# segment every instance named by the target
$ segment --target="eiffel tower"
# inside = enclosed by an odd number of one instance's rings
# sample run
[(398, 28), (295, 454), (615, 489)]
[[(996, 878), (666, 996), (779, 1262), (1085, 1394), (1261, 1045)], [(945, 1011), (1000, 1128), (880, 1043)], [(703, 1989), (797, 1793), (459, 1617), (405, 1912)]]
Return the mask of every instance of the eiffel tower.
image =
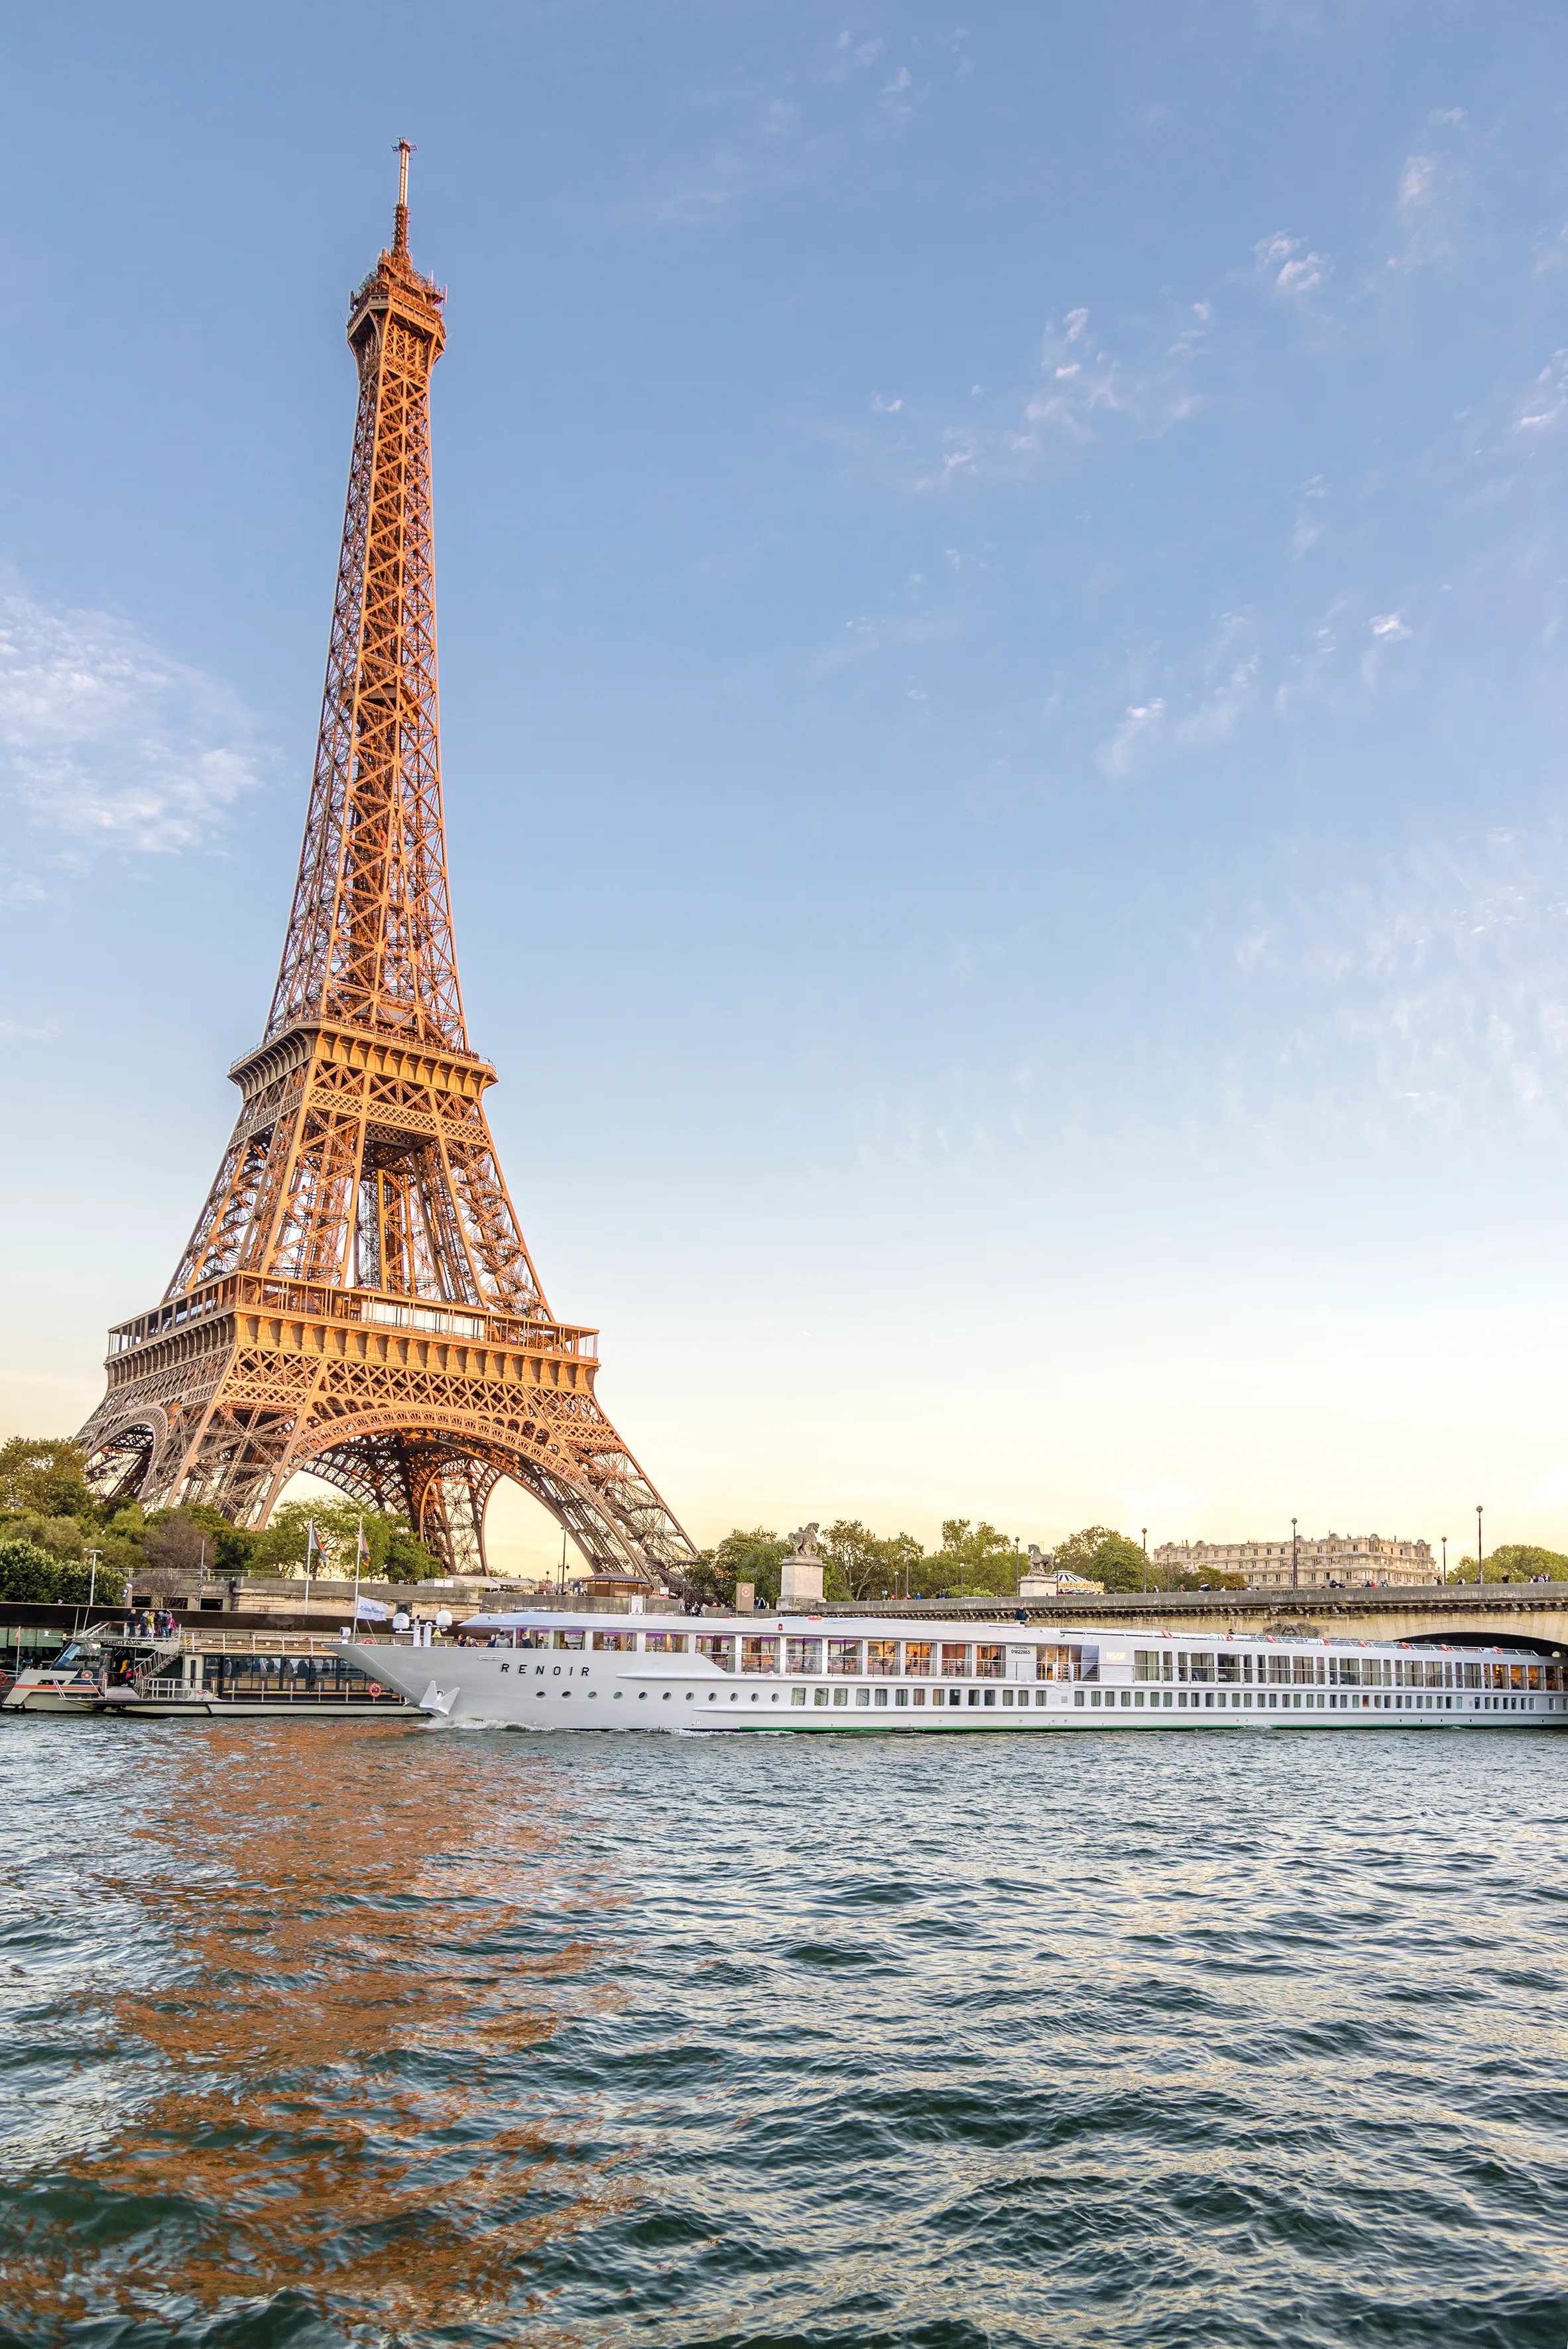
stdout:
[(596, 1331), (558, 1321), (548, 1306), (500, 1170), (482, 1102), (496, 1071), (469, 1048), (455, 957), (440, 780), (428, 399), (429, 375), (444, 347), (444, 291), (416, 271), (407, 254), (407, 144), (403, 141), (393, 242), (352, 297), (346, 337), (358, 367), (358, 402), (315, 771), (291, 916), (265, 1035), (230, 1070), (242, 1102), (228, 1148), (162, 1303), (110, 1331), (107, 1395), (80, 1434), (97, 1491), (156, 1506), (206, 1502), (240, 1526), (263, 1526), (290, 1477), (304, 1468), (366, 1505), (404, 1513), (449, 1571), (483, 1570), (485, 1506), (500, 1477), (512, 1476), (561, 1522), (598, 1576), (685, 1591), (694, 1547), (595, 1400)]

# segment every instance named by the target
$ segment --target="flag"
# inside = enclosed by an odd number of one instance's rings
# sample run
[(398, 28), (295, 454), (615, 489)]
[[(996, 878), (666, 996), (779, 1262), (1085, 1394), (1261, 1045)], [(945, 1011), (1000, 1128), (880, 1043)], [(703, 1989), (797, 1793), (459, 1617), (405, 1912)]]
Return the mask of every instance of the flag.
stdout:
[(356, 1599), (356, 1618), (373, 1621), (387, 1620), (391, 1611), (387, 1606), (366, 1597), (361, 1596)]

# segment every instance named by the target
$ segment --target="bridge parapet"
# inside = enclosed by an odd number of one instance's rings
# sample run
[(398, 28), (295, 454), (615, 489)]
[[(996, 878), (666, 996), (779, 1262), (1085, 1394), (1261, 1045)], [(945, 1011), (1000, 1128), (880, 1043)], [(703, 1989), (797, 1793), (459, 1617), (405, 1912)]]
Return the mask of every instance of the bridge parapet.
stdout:
[(1434, 1642), (1477, 1645), (1504, 1644), (1568, 1651), (1568, 1583), (1319, 1589), (1297, 1594), (1255, 1591), (1115, 1593), (1049, 1599), (995, 1598), (903, 1602), (833, 1602), (824, 1610), (830, 1614), (862, 1616), (873, 1610), (902, 1618), (1014, 1623), (1022, 1616), (1032, 1629), (1072, 1630), (1095, 1624), (1185, 1634), (1203, 1632)]

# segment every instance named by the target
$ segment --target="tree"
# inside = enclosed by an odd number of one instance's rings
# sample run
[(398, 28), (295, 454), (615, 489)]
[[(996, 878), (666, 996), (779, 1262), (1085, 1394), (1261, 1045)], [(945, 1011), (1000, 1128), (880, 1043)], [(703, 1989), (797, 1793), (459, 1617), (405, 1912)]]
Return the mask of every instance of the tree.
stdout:
[(59, 1560), (35, 1544), (15, 1539), (0, 1542), (0, 1599), (13, 1602), (54, 1603), (58, 1599), (62, 1568)]
[(727, 1580), (731, 1602), (737, 1582), (752, 1582), (757, 1596), (769, 1605), (777, 1604), (779, 1593), (781, 1561), (789, 1554), (790, 1543), (772, 1531), (759, 1526), (748, 1530), (737, 1528), (720, 1541), (712, 1555), (716, 1580)]
[(1147, 1567), (1141, 1546), (1115, 1529), (1097, 1524), (1081, 1529), (1055, 1545), (1055, 1567), (1101, 1583), (1107, 1591), (1134, 1591), (1144, 1588), (1146, 1570), (1148, 1588), (1161, 1588), (1162, 1579), (1153, 1567)]
[(188, 1504), (181, 1513), (207, 1537), (206, 1560), (209, 1570), (222, 1574), (243, 1574), (248, 1572), (256, 1548), (258, 1537), (248, 1529), (236, 1526), (217, 1509), (204, 1504)]
[(100, 1556), (95, 1573), (91, 1562), (86, 1558), (59, 1563), (58, 1601), (62, 1603), (88, 1606), (90, 1598), (95, 1609), (121, 1606), (126, 1597), (126, 1578), (122, 1572)]
[(33, 1513), (44, 1517), (77, 1516), (92, 1522), (96, 1516), (96, 1503), (85, 1482), (86, 1456), (78, 1445), (66, 1439), (39, 1439), (17, 1436), (0, 1445), (0, 1508), (9, 1513)]
[(194, 1511), (182, 1508), (156, 1512), (149, 1521), (142, 1547), (149, 1567), (161, 1576), (194, 1576), (213, 1564), (214, 1538), (210, 1529), (197, 1522)]
[(386, 1579), (397, 1583), (411, 1583), (444, 1578), (446, 1570), (440, 1562), (416, 1537), (402, 1520), (393, 1519), (383, 1571)]
[(923, 1558), (912, 1579), (920, 1597), (1008, 1595), (1016, 1590), (1023, 1559), (1016, 1538), (1003, 1536), (988, 1521), (948, 1520), (943, 1522), (941, 1549), (934, 1556)]
[[(1527, 1581), (1542, 1578), (1552, 1580), (1568, 1580), (1568, 1556), (1532, 1545), (1501, 1544), (1484, 1559), (1485, 1581)], [(1473, 1584), (1477, 1579), (1477, 1561), (1470, 1557), (1450, 1570), (1449, 1580)]]
[(362, 1508), (353, 1501), (302, 1501), (286, 1502), (275, 1511), (267, 1530), (253, 1539), (253, 1563), (257, 1570), (302, 1573), (305, 1563), (310, 1526), (314, 1524), (319, 1547), (311, 1572), (349, 1581), (354, 1576), (359, 1530), (363, 1526), (366, 1552), (360, 1570), (365, 1579), (411, 1582), (442, 1577), (445, 1568), (418, 1538), (406, 1520), (393, 1513)]

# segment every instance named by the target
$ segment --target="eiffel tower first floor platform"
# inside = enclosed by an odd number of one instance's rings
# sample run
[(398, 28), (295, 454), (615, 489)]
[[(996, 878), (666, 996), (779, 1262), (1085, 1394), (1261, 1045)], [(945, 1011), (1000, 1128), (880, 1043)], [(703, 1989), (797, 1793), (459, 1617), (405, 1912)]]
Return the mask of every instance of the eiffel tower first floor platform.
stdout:
[(595, 1571), (681, 1590), (696, 1552), (597, 1403), (596, 1331), (483, 1309), (236, 1272), (201, 1284), (110, 1331), (107, 1394), (77, 1439), (88, 1454), (88, 1480), (104, 1497), (135, 1498), (150, 1508), (205, 1502), (239, 1526), (263, 1526), (290, 1477), (306, 1469), (365, 1505), (401, 1514), (452, 1572), (482, 1568), (485, 1508), (495, 1484), (511, 1476), (565, 1527)]

